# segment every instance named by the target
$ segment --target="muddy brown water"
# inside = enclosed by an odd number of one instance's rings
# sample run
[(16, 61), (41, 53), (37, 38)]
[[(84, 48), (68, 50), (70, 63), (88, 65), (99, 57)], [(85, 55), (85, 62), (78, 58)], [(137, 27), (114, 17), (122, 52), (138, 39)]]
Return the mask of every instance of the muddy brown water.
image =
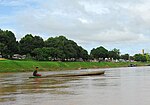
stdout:
[[(100, 76), (72, 77), (61, 77), (45, 78), (29, 79), (28, 77), (32, 74), (31, 72), (25, 73), (0, 73), (0, 105), (150, 105), (150, 67), (129, 67), (125, 68), (121, 68), (101, 69), (96, 69), (99, 70), (105, 70), (105, 75)], [(90, 69), (88, 70), (77, 71), (79, 70), (72, 71), (52, 72), (42, 72), (43, 75), (55, 74), (80, 72), (85, 71), (89, 72), (94, 70)]]

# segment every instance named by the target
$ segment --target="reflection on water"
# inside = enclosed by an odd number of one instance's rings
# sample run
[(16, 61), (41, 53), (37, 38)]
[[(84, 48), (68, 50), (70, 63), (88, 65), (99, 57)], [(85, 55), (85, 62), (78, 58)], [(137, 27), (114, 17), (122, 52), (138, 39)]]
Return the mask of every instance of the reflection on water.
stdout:
[[(105, 75), (101, 76), (74, 77), (57, 77), (43, 78), (31, 79), (27, 78), (33, 73), (1, 73), (0, 76), (0, 105), (56, 105), (150, 105), (150, 99), (149, 101), (150, 93), (150, 67), (134, 67), (132, 68), (120, 68), (104, 69), (106, 70)], [(81, 71), (65, 71), (63, 72), (56, 72), (60, 74), (62, 73), (73, 72), (83, 72)], [(42, 74), (44, 75), (51, 74), (57, 74), (54, 72), (43, 72)], [(93, 71), (91, 70), (83, 70), (84, 72), (87, 71)]]

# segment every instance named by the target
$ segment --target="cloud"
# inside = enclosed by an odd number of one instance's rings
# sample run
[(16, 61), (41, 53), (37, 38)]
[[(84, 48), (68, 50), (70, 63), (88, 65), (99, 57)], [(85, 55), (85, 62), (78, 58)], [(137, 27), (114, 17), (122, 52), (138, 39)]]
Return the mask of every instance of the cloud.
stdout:
[[(5, 2), (0, 3), (7, 6), (20, 8), (21, 5), (22, 9), (17, 11), (13, 11), (15, 15), (9, 19), (13, 20), (15, 25), (16, 30), (20, 30), (16, 33), (31, 33), (35, 34), (44, 35), (41, 37), (47, 38), (51, 36), (62, 35), (66, 35), (67, 37), (76, 41), (81, 45), (85, 45), (89, 48), (92, 42), (92, 47), (97, 45), (103, 44), (110, 47), (110, 46), (115, 47), (116, 43), (121, 46), (125, 46), (125, 44), (129, 43), (133, 45), (141, 43), (147, 43), (150, 38), (150, 16), (149, 12), (150, 8), (150, 1), (148, 0), (91, 0), (43, 0), (23, 0), (25, 1), (17, 0), (0, 0)], [(21, 34), (17, 34), (17, 37), (21, 37)], [(4, 18), (0, 18), (0, 20), (5, 20)], [(8, 22), (6, 20), (3, 24)]]

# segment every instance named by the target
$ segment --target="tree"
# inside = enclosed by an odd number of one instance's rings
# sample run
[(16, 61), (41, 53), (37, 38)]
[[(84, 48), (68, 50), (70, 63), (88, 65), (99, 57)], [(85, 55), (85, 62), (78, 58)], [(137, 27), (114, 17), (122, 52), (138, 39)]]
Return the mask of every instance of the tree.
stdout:
[(108, 57), (108, 50), (101, 46), (99, 47), (95, 48), (97, 49), (94, 48), (92, 49), (90, 55), (97, 59), (102, 58), (104, 59)]
[(87, 51), (80, 46), (77, 48), (77, 58), (81, 58), (85, 60), (88, 60), (89, 56)]
[(42, 37), (38, 36), (34, 36), (33, 38), (33, 42), (34, 48), (40, 48), (44, 47), (44, 39), (43, 41)]
[(1, 52), (3, 56), (7, 58), (9, 54), (10, 56), (10, 57), (16, 52), (18, 51), (17, 46), (16, 48), (17, 44), (16, 42), (16, 38), (14, 34), (15, 33), (11, 33), (13, 32), (7, 30), (5, 31), (4, 31), (0, 29), (0, 40), (1, 46), (0, 44), (1, 48)]
[(50, 55), (51, 50), (48, 48), (44, 47), (42, 48), (35, 48), (32, 52), (34, 55), (36, 60), (42, 61), (40, 60), (44, 61), (42, 60), (48, 60), (48, 59)]
[(119, 59), (120, 57), (120, 50), (115, 48), (113, 50), (108, 52), (108, 57), (112, 59), (112, 58), (115, 59)]
[(118, 55), (115, 53), (117, 52), (111, 51), (108, 52), (108, 57), (112, 59), (118, 59)]
[(118, 55), (120, 55), (120, 50), (115, 48), (111, 51), (113, 51)]
[(32, 51), (36, 48), (40, 48), (44, 47), (44, 42), (42, 38), (38, 36), (33, 37), (32, 34), (26, 34), (28, 35), (24, 35), (26, 36), (22, 38), (19, 43), (20, 47), (20, 53), (23, 54), (29, 54), (27, 53), (31, 54)]
[(121, 59), (128, 60), (129, 60), (129, 54), (123, 54), (125, 55), (121, 55)]
[(135, 54), (134, 56), (134, 60), (137, 61), (146, 62), (147, 60), (145, 55), (139, 54)]
[(61, 51), (55, 48), (50, 47), (52, 48), (50, 48), (44, 47), (42, 48), (35, 48), (32, 52), (36, 60), (44, 60), (42, 61), (46, 60), (50, 60), (49, 59), (53, 60), (62, 59), (64, 55), (62, 54), (64, 53), (60, 52)]
[(0, 44), (0, 54), (4, 57), (8, 55), (5, 55), (7, 51), (7, 46), (5, 44), (1, 43)]
[(147, 52), (145, 55), (147, 61), (150, 61), (150, 56)]
[(47, 38), (49, 39), (45, 41), (45, 46), (49, 48), (53, 48), (57, 49), (57, 50), (62, 56), (60, 57), (62, 60), (69, 59), (73, 58), (78, 59), (82, 57), (84, 59), (86, 59), (88, 55), (87, 51), (85, 50), (81, 47), (77, 45), (74, 41), (70, 40), (69, 41), (66, 37), (62, 36), (58, 36), (60, 37), (55, 37), (54, 39), (53, 37)]

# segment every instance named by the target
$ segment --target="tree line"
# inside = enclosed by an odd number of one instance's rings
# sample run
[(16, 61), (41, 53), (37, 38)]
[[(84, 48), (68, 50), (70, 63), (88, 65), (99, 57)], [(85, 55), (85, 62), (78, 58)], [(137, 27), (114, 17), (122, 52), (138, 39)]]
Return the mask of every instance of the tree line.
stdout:
[(148, 58), (150, 58), (148, 54), (143, 55), (141, 54), (136, 54), (133, 56), (129, 56), (129, 54), (120, 55), (120, 50), (115, 48), (114, 49), (110, 51), (105, 48), (102, 46), (95, 48), (93, 48), (90, 52), (90, 54), (88, 54), (87, 50), (80, 46), (75, 42), (72, 40), (67, 39), (65, 36), (51, 37), (46, 40), (43, 40), (43, 38), (39, 36), (33, 36), (32, 34), (28, 34), (23, 37), (20, 41), (17, 41), (14, 33), (10, 31), (6, 30), (1, 30), (0, 28), (0, 55), (2, 55), (2, 57), (12, 59), (13, 55), (15, 54), (26, 55), (28, 59), (42, 60), (42, 61), (46, 60), (50, 60), (69, 61), (76, 61), (80, 59), (81, 60), (86, 61), (94, 59), (97, 59), (98, 61), (102, 60), (102, 61), (108, 58), (110, 58), (106, 60), (112, 60), (121, 59), (128, 60), (145, 61), (149, 61), (150, 59)]

